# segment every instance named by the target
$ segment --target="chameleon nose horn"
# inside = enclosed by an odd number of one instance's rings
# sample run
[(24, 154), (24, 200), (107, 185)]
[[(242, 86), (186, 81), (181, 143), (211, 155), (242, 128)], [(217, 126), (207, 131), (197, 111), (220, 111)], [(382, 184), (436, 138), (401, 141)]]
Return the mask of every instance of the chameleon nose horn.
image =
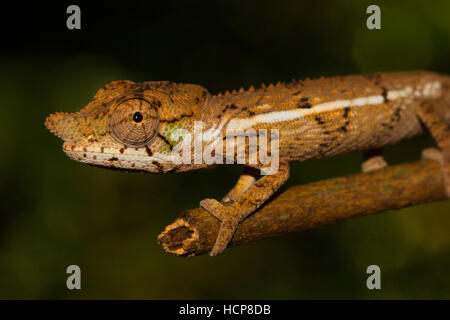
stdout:
[(46, 118), (45, 125), (48, 130), (63, 140), (67, 140), (73, 134), (73, 130), (76, 124), (76, 119), (72, 114), (68, 113), (60, 112), (55, 113)]

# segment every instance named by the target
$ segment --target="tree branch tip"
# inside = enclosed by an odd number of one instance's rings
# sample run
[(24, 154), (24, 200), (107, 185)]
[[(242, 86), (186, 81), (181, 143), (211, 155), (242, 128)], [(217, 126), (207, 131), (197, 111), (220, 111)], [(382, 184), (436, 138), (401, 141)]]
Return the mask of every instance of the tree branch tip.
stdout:
[(199, 238), (199, 233), (196, 227), (191, 225), (187, 221), (180, 217), (178, 218), (172, 223), (166, 226), (163, 232), (160, 233), (158, 237), (158, 242), (163, 248), (167, 253), (178, 256), (190, 256), (190, 254), (197, 251), (198, 242)]

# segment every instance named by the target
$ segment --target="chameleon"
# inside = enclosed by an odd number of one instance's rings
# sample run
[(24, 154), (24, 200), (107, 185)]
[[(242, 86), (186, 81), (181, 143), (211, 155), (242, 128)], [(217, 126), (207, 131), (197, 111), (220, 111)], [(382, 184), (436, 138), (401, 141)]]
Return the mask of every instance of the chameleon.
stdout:
[[(160, 173), (182, 172), (213, 167), (219, 165), (239, 165), (244, 169), (236, 184), (221, 200), (203, 199), (199, 205), (220, 220), (220, 228), (210, 255), (214, 256), (224, 251), (242, 221), (266, 202), (289, 178), (289, 162), (323, 158), (356, 151), (363, 151), (366, 159), (362, 164), (362, 171), (378, 170), (388, 165), (380, 152), (383, 147), (428, 131), (438, 146), (422, 154), (440, 162), (447, 194), (450, 198), (450, 77), (432, 72), (418, 71), (325, 77), (272, 84), (213, 95), (200, 85), (178, 83), (167, 81), (135, 82), (128, 80), (113, 81), (101, 88), (84, 108), (75, 113), (56, 112), (47, 117), (45, 124), (50, 131), (63, 140), (63, 151), (72, 159), (89, 165), (121, 170)], [(268, 167), (268, 156), (277, 166)], [(203, 156), (207, 149), (214, 161)]]

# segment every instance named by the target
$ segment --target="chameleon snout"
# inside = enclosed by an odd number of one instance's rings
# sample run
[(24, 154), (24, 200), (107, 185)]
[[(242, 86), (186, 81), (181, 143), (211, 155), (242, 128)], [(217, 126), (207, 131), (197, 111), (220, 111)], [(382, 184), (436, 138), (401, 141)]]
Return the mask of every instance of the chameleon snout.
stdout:
[(45, 125), (47, 129), (58, 137), (65, 141), (70, 139), (76, 131), (77, 127), (77, 122), (75, 118), (72, 114), (63, 112), (58, 112), (52, 114), (46, 118)]

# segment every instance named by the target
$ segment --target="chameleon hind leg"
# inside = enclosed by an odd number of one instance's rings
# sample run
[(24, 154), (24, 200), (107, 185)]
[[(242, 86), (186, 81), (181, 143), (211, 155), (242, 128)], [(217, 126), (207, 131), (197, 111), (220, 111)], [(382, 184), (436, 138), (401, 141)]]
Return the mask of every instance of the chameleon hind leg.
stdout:
[(444, 181), (447, 195), (450, 199), (450, 119), (447, 112), (450, 110), (450, 98), (441, 99), (429, 100), (421, 104), (418, 108), (417, 112), (418, 116), (432, 135), (439, 149), (440, 154), (432, 150), (426, 149), (423, 153), (423, 157), (432, 159), (440, 162), (442, 171), (444, 176)]
[(259, 174), (259, 170), (255, 168), (249, 167), (245, 167), (242, 174), (233, 188), (228, 192), (226, 196), (224, 196), (221, 202), (228, 203), (235, 202), (242, 197), (255, 182)]
[(216, 241), (210, 253), (211, 257), (223, 252), (231, 240), (241, 221), (257, 209), (280, 188), (289, 177), (289, 164), (286, 162), (280, 162), (278, 171), (271, 175), (266, 175), (255, 181), (239, 199), (231, 204), (225, 206), (214, 199), (204, 199), (199, 204), (206, 210), (221, 221), (220, 227)]

